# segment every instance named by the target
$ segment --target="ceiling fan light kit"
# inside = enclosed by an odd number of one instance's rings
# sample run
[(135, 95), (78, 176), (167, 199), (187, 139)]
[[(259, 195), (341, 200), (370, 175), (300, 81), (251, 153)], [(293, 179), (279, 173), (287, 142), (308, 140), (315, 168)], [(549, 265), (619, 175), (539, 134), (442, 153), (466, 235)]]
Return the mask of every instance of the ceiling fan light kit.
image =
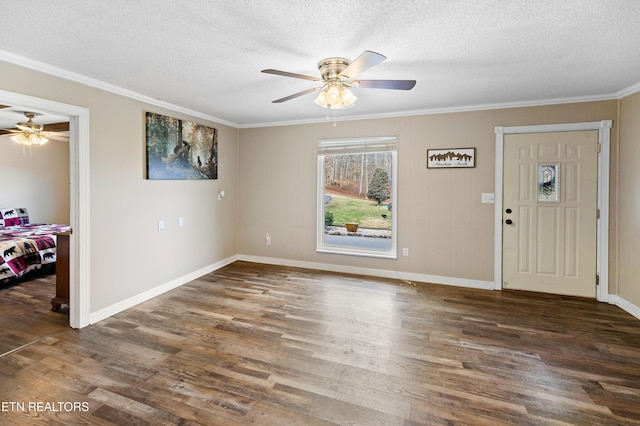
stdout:
[(321, 91), (314, 101), (319, 106), (336, 110), (343, 109), (353, 106), (357, 98), (350, 89), (355, 87), (391, 89), (396, 90), (410, 90), (416, 85), (416, 80), (356, 80), (357, 75), (383, 61), (387, 58), (377, 52), (365, 51), (352, 62), (345, 58), (336, 57), (324, 59), (318, 63), (321, 78), (272, 69), (266, 69), (261, 72), (272, 74), (314, 81), (323, 82), (322, 86), (310, 89), (273, 101), (273, 103), (281, 103), (312, 92)]
[(11, 136), (11, 139), (20, 144), (28, 146), (35, 145), (42, 145), (49, 141), (49, 139), (39, 135), (31, 133), (26, 132), (15, 135)]
[(24, 112), (25, 117), (27, 117), (27, 122), (22, 122), (16, 123), (16, 128), (22, 132), (12, 136), (11, 139), (20, 144), (31, 147), (33, 145), (42, 145), (48, 142), (48, 139), (41, 135), (44, 125), (35, 123), (33, 121), (37, 114), (33, 112)]
[(346, 86), (335, 85), (320, 92), (314, 102), (318, 105), (324, 108), (337, 109), (343, 109), (354, 105), (357, 98)]
[(23, 154), (26, 154), (26, 147), (29, 146), (29, 154), (31, 157), (31, 149), (33, 145), (43, 145), (50, 140), (36, 133), (23, 132), (15, 135), (11, 136), (11, 139), (19, 144), (21, 144), (23, 148)]
[(16, 123), (15, 128), (6, 131), (11, 134), (10, 139), (23, 146), (23, 154), (26, 153), (26, 147), (29, 147), (29, 153), (31, 156), (31, 147), (35, 145), (42, 145), (48, 142), (49, 140), (45, 135), (54, 134), (51, 132), (44, 132), (44, 125), (35, 123), (32, 120), (38, 115), (33, 112), (24, 112), (25, 117), (29, 120), (25, 122), (20, 122)]

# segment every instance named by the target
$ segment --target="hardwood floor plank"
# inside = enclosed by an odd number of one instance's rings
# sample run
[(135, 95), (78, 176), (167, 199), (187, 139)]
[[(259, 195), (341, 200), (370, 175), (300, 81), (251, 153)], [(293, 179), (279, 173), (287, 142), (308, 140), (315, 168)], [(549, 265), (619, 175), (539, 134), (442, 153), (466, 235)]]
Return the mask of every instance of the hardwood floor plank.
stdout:
[(289, 425), (312, 426), (336, 426), (335, 422), (324, 420), (306, 413), (292, 410), (284, 407), (276, 406), (258, 401), (253, 405), (251, 412), (243, 419), (243, 424), (272, 425)]
[[(342, 400), (323, 396), (318, 396), (314, 401), (309, 414), (314, 417), (337, 424), (346, 424), (353, 423), (356, 418), (358, 424), (367, 425), (371, 424), (380, 425), (401, 425), (405, 422), (403, 417), (399, 417), (381, 412), (375, 409), (368, 408), (362, 405), (350, 403)], [(407, 417), (410, 414), (406, 413)]]

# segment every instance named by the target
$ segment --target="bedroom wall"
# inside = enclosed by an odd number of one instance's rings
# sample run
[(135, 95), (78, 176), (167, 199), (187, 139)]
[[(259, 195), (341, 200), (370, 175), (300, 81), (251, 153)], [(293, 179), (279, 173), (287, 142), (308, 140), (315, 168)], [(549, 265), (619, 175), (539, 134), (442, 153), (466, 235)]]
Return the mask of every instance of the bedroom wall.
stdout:
[[(612, 132), (612, 158), (617, 156), (617, 100), (536, 107), (503, 109), (370, 120), (349, 121), (302, 125), (240, 129), (239, 206), (239, 253), (248, 258), (264, 258), (272, 262), (326, 264), (342, 269), (349, 268), (379, 269), (392, 276), (401, 270), (435, 282), (469, 284), (482, 286), (493, 281), (494, 204), (481, 204), (481, 194), (494, 192), (495, 126), (507, 126), (614, 120)], [(317, 139), (398, 135), (399, 142), (398, 248), (409, 247), (410, 256), (393, 260), (325, 254), (315, 252), (316, 206), (316, 161), (315, 146)], [(426, 149), (448, 147), (476, 147), (477, 165), (474, 169), (426, 169)], [(616, 206), (617, 165), (612, 163), (611, 206)], [(617, 292), (615, 262), (610, 267), (610, 294)], [(615, 260), (616, 232), (611, 232), (611, 257)], [(269, 232), (272, 245), (265, 245), (265, 236)], [(615, 231), (616, 222), (613, 214), (610, 227)]]
[[(234, 128), (150, 105), (143, 102), (0, 61), (0, 89), (88, 108), (90, 112), (90, 214), (91, 260), (90, 311), (94, 313), (146, 292), (198, 270), (232, 257), (237, 253), (236, 221), (237, 217), (236, 168), (238, 131)], [(145, 179), (145, 157), (144, 116), (145, 110), (194, 121), (217, 128), (219, 133), (219, 179), (205, 181), (150, 181)], [(158, 232), (158, 220), (165, 220), (165, 232)], [(222, 201), (217, 200), (217, 190), (225, 190), (226, 195)], [(184, 217), (184, 228), (178, 230), (178, 217)]]
[(69, 208), (70, 203), (69, 170), (69, 143), (52, 139), (44, 145), (32, 148), (30, 154), (28, 146), (23, 152), (23, 146), (16, 143), (7, 136), (0, 138), (0, 180), (2, 187), (0, 194), (0, 207), (27, 207), (31, 223), (49, 223), (68, 224), (70, 215)]
[(640, 161), (640, 92), (621, 99), (620, 105), (620, 149), (619, 153), (620, 169), (619, 224), (619, 257), (618, 261), (619, 277), (619, 294), (622, 298), (640, 308), (640, 265), (638, 261), (640, 257), (640, 169), (638, 165)]

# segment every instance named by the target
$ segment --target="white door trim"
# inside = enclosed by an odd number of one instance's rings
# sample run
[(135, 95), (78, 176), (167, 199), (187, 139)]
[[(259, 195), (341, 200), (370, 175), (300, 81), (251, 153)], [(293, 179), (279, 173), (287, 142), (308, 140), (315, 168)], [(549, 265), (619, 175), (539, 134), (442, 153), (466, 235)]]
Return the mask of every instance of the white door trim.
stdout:
[(37, 112), (49, 113), (68, 116), (70, 121), (69, 156), (70, 154), (70, 224), (73, 231), (70, 241), (70, 326), (74, 328), (81, 328), (89, 325), (90, 299), (90, 190), (89, 123), (89, 110), (85, 108), (11, 92), (0, 90), (0, 103), (28, 108)]
[(600, 218), (597, 222), (597, 235), (596, 272), (599, 276), (599, 285), (596, 292), (596, 299), (601, 302), (608, 302), (609, 244), (609, 191), (610, 147), (610, 133), (612, 125), (612, 120), (601, 120), (603, 121), (592, 122), (505, 127), (501, 126), (495, 126), (495, 198), (494, 213), (495, 217), (494, 226), (494, 290), (502, 290), (502, 251), (503, 193), (504, 159), (504, 136), (508, 134), (543, 133), (573, 131), (598, 130), (598, 141), (600, 145), (600, 152), (598, 160), (598, 196), (597, 207), (600, 211)]

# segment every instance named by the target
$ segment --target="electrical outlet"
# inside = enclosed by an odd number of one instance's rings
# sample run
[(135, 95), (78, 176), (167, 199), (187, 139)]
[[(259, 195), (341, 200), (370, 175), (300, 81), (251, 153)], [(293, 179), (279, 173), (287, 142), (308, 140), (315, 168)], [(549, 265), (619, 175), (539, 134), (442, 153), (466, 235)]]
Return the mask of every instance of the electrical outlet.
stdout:
[(164, 231), (164, 221), (159, 221), (158, 224), (158, 231)]
[(179, 217), (178, 220), (178, 227), (180, 227), (180, 228), (184, 226), (184, 219), (181, 217)]
[(267, 234), (265, 238), (265, 243), (266, 245), (270, 245), (271, 243), (271, 239), (269, 234)]
[(409, 256), (409, 248), (403, 248), (402, 251), (402, 255), (405, 256)]

